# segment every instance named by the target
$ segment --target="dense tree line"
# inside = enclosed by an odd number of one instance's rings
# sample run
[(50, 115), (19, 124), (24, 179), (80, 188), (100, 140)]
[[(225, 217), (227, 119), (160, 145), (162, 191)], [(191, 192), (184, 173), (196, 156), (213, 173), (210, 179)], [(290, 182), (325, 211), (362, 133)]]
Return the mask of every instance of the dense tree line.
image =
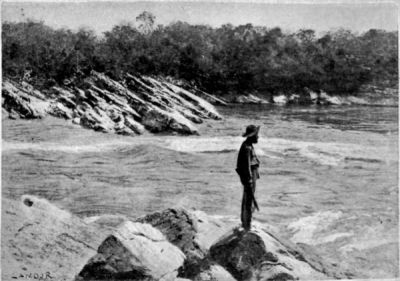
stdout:
[(10, 22), (2, 22), (2, 59), (3, 75), (17, 79), (31, 79), (34, 84), (45, 87), (57, 83), (61, 83), (66, 79), (80, 79), (93, 70), (104, 72), (117, 79), (125, 72), (158, 75), (166, 75), (192, 82), (214, 94), (239, 94), (256, 92), (266, 96), (281, 94), (300, 93), (307, 88), (317, 91), (321, 89), (331, 94), (355, 94), (364, 83), (384, 84), (386, 86), (396, 86), (398, 81), (397, 33), (372, 29), (360, 35), (342, 29), (317, 37), (313, 30), (300, 30), (294, 33), (285, 33), (279, 28), (270, 28), (254, 26), (250, 24), (235, 26), (228, 24), (215, 28), (204, 25), (193, 25), (183, 22), (177, 22), (164, 26), (155, 26), (155, 17), (151, 14), (145, 11), (136, 18), (138, 24), (121, 24), (98, 36), (90, 29), (81, 29), (75, 32), (67, 29), (54, 29), (40, 22), (30, 21), (16, 23)]

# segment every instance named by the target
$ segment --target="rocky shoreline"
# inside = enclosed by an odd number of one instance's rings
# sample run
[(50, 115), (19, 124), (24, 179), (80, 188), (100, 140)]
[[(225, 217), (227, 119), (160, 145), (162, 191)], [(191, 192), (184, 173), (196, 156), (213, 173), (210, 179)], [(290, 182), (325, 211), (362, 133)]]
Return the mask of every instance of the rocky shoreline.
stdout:
[(191, 280), (199, 281), (212, 280), (296, 280), (352, 278), (352, 273), (343, 271), (335, 265), (325, 261), (314, 253), (310, 246), (292, 243), (272, 231), (268, 225), (255, 222), (250, 232), (245, 232), (235, 223), (229, 223), (206, 214), (198, 210), (188, 210), (180, 208), (173, 208), (153, 213), (137, 218), (128, 218), (116, 215), (105, 215), (93, 218), (79, 218), (55, 206), (46, 200), (30, 195), (24, 195), (20, 200), (2, 199), (2, 213), (3, 225), (2, 235), (3, 281), (33, 276), (37, 279), (70, 280)]
[(322, 91), (318, 93), (308, 90), (302, 94), (295, 94), (285, 95), (283, 94), (274, 96), (267, 99), (256, 94), (242, 95), (230, 98), (232, 103), (247, 104), (265, 104), (288, 105), (327, 105), (341, 106), (352, 105), (387, 106), (398, 106), (398, 89), (392, 88), (384, 88), (371, 85), (365, 85), (360, 90), (359, 94), (355, 96), (335, 96), (329, 95), (325, 92)]
[(133, 75), (126, 73), (121, 81), (116, 81), (101, 73), (92, 71), (90, 75), (79, 82), (65, 81), (63, 86), (58, 85), (39, 90), (26, 82), (17, 82), (5, 77), (2, 83), (2, 117), (13, 119), (21, 118), (26, 119), (38, 119), (51, 116), (68, 120), (73, 123), (92, 130), (123, 135), (140, 135), (147, 132), (156, 133), (166, 132), (187, 135), (199, 133), (196, 124), (202, 123), (206, 120), (221, 120), (222, 116), (217, 111), (214, 105), (225, 106), (230, 103), (243, 104), (310, 105), (355, 105), (398, 106), (398, 89), (386, 88), (381, 88), (369, 85), (363, 86), (360, 96), (330, 96), (324, 92), (316, 93), (308, 90), (306, 94), (279, 95), (266, 99), (255, 94), (243, 95), (221, 98), (209, 94), (186, 82), (170, 78)]
[(198, 134), (196, 125), (207, 119), (219, 120), (223, 118), (206, 99), (215, 103), (223, 104), (223, 101), (211, 95), (194, 88), (187, 90), (176, 85), (162, 78), (126, 74), (123, 81), (116, 81), (101, 73), (92, 71), (91, 75), (79, 82), (65, 81), (64, 86), (53, 86), (48, 89), (37, 90), (27, 82), (19, 83), (6, 78), (2, 81), (2, 101), (3, 115), (13, 119), (18, 118), (24, 118), (29, 119), (42, 118), (48, 115), (70, 120), (74, 123), (96, 131), (126, 135), (140, 135), (147, 131), (154, 133), (165, 132), (184, 134)]
[(248, 104), (265, 104), (288, 105), (334, 105), (338, 106), (355, 105), (384, 106), (398, 106), (398, 90), (393, 88), (381, 88), (369, 85), (362, 88), (360, 94), (356, 96), (331, 96), (324, 92), (318, 93), (310, 91), (303, 95), (294, 94), (290, 95), (282, 95), (274, 96), (268, 100), (262, 97), (255, 95), (241, 95), (231, 99), (233, 103)]

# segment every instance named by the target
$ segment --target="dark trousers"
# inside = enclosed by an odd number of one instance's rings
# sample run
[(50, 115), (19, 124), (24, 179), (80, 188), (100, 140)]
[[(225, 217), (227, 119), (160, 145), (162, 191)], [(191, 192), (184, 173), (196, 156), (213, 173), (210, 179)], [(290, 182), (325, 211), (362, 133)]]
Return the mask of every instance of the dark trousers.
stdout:
[(254, 179), (252, 184), (247, 183), (242, 181), (243, 187), (244, 188), (243, 193), (242, 203), (241, 210), (241, 219), (242, 225), (244, 229), (249, 230), (251, 226), (252, 215), (253, 209), (254, 211), (253, 202), (253, 197), (255, 192), (256, 186), (256, 179), (253, 175), (253, 179)]

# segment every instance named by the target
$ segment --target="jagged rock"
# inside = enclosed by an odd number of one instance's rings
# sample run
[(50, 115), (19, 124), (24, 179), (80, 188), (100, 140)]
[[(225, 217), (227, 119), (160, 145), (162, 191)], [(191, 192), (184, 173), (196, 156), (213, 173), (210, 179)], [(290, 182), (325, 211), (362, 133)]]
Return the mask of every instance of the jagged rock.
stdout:
[(52, 86), (44, 95), (28, 84), (21, 85), (6, 79), (3, 83), (3, 92), (2, 107), (9, 112), (16, 112), (21, 118), (41, 118), (48, 114), (59, 118), (74, 119), (74, 123), (78, 123), (84, 127), (98, 131), (128, 135), (142, 134), (146, 129), (154, 133), (167, 131), (183, 134), (199, 134), (194, 124), (202, 123), (204, 119), (221, 119), (221, 117), (211, 104), (184, 89), (165, 81), (145, 76), (133, 76), (126, 73), (126, 82), (117, 82), (103, 74), (94, 71), (79, 85), (82, 89), (69, 84), (68, 87), (62, 86)]
[(2, 263), (2, 280), (25, 279), (36, 276), (44, 276), (48, 273), (51, 277), (46, 280), (73, 280), (87, 260), (96, 253), (97, 248), (110, 232), (107, 228), (101, 228), (95, 224), (89, 225), (66, 211), (60, 209), (45, 200), (28, 195), (19, 200), (12, 200), (2, 197), (2, 230), (1, 241)]
[(72, 119), (73, 117), (73, 111), (69, 108), (67, 107), (63, 104), (59, 102), (52, 102), (49, 107), (48, 112), (50, 115), (61, 118), (68, 119)]
[(152, 132), (156, 133), (160, 132), (169, 131), (174, 131), (183, 134), (198, 134), (197, 130), (192, 123), (178, 112), (173, 112), (173, 113), (165, 111), (157, 107), (153, 106), (146, 111), (141, 111), (142, 117), (141, 121), (145, 128)]
[(186, 90), (192, 92), (197, 96), (203, 99), (212, 104), (226, 106), (227, 102), (222, 98), (209, 94), (201, 90), (189, 83), (182, 80), (178, 80), (171, 77), (167, 77), (163, 78), (159, 78), (160, 80), (168, 82)]
[(112, 280), (116, 279), (131, 280), (174, 280), (177, 275), (178, 268), (182, 266), (185, 256), (178, 248), (169, 243), (160, 231), (147, 224), (137, 223), (126, 221), (111, 235), (99, 246), (97, 255), (90, 259), (78, 276), (84, 280)]
[(249, 94), (250, 95), (241, 95), (235, 98), (234, 101), (234, 102), (239, 103), (256, 104), (265, 104), (269, 103), (267, 100), (257, 97), (253, 95)]
[(124, 120), (124, 124), (126, 127), (130, 129), (137, 134), (141, 134), (144, 133), (145, 129), (143, 125), (137, 122), (132, 118), (128, 116), (125, 116)]
[(96, 131), (107, 132), (113, 132), (114, 130), (114, 123), (104, 112), (99, 110), (95, 108), (91, 109), (87, 108), (81, 117), (80, 124), (85, 127), (88, 128), (92, 129)]
[(195, 105), (194, 106), (193, 111), (196, 112), (196, 106), (202, 115), (201, 116), (219, 120), (223, 118), (218, 114), (218, 113), (213, 106), (204, 100), (186, 90), (182, 88), (177, 87), (177, 86), (167, 82), (163, 83), (176, 94), (183, 98), (187, 102), (183, 103), (187, 106), (191, 104)]
[(322, 91), (319, 96), (318, 99), (318, 104), (325, 105), (341, 105), (342, 103), (339, 98), (334, 96), (330, 96), (326, 93)]
[(24, 118), (43, 118), (48, 107), (48, 103), (39, 99), (32, 95), (32, 96), (21, 87), (17, 87), (16, 83), (7, 80), (3, 82), (2, 87), (3, 107), (9, 112), (13, 111), (18, 113), (19, 117)]
[[(270, 235), (262, 229), (254, 225), (252, 230), (248, 232), (241, 230), (234, 230), (228, 233), (210, 248), (210, 255), (212, 259), (221, 265), (228, 271), (238, 280), (267, 280), (273, 276), (279, 276), (287, 278), (282, 280), (293, 280), (289, 278), (312, 279), (327, 279), (326, 275), (318, 271), (312, 267), (307, 262), (299, 260), (289, 252), (285, 248), (276, 238)], [(277, 266), (281, 266), (275, 269), (273, 268)], [(281, 267), (284, 267), (284, 272)]]
[(195, 95), (201, 98), (202, 98), (208, 102), (214, 105), (226, 106), (229, 104), (223, 98), (219, 97), (218, 98), (205, 92), (198, 89), (194, 89)]

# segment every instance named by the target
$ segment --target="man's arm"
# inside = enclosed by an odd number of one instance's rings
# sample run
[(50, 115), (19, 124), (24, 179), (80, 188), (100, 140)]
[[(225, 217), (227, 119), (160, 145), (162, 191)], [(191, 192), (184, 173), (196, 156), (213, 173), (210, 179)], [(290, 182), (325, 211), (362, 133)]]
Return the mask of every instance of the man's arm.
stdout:
[(246, 147), (245, 150), (245, 154), (243, 158), (243, 176), (246, 182), (249, 183), (253, 183), (253, 181), (251, 169), (251, 149), (250, 147)]

